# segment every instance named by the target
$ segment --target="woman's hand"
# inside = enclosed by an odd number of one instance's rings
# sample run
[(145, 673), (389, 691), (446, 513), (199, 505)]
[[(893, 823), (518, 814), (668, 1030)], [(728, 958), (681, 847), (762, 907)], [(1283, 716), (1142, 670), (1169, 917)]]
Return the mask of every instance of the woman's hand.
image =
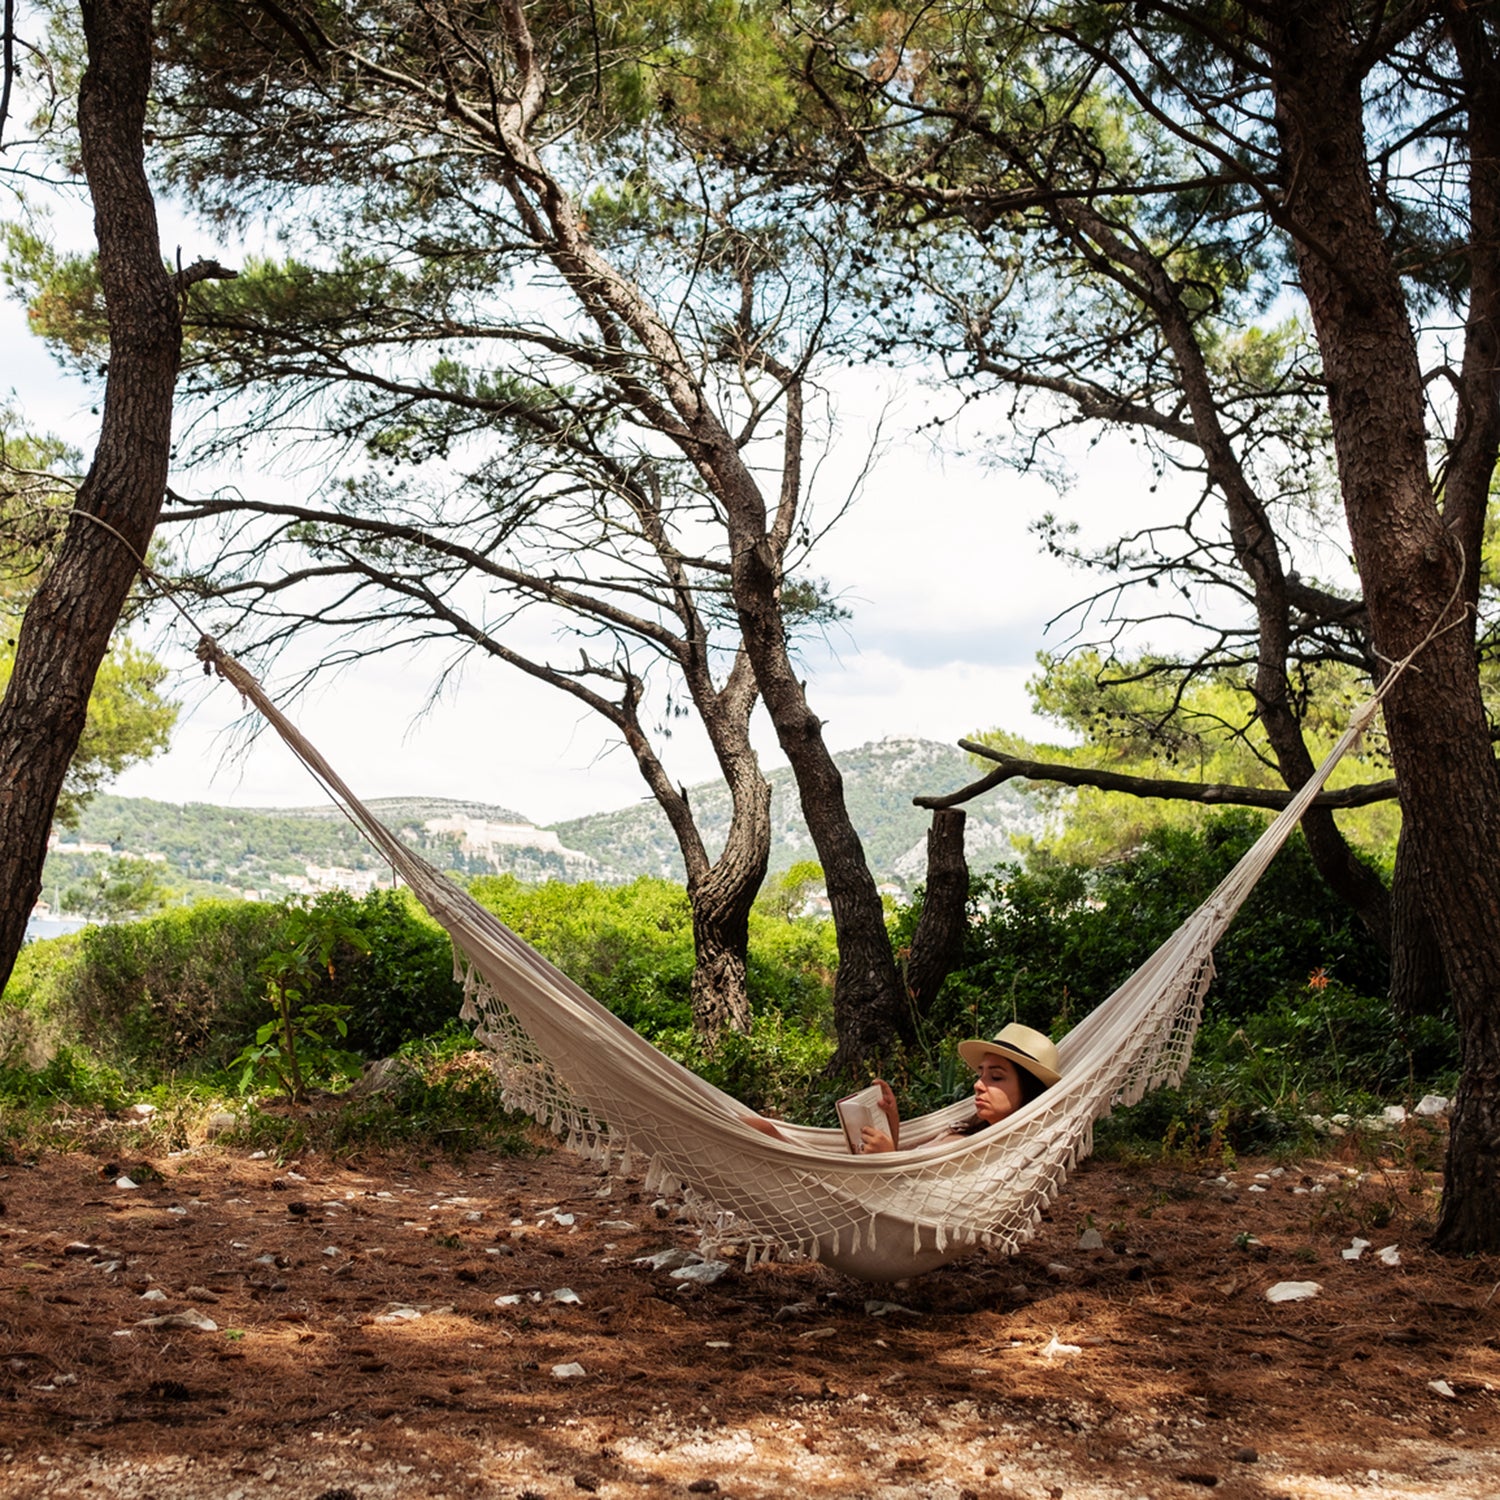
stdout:
[(866, 1126), (861, 1131), (862, 1153), (891, 1152), (896, 1149), (895, 1145), (890, 1136), (872, 1127)]

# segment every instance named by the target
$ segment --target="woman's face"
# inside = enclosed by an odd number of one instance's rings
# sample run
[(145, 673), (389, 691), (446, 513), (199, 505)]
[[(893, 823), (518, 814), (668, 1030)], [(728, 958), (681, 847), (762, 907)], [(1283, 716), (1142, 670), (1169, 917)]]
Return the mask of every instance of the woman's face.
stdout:
[(1023, 1098), (1019, 1069), (1010, 1058), (998, 1053), (986, 1053), (982, 1059), (977, 1073), (974, 1092), (976, 1114), (988, 1125), (995, 1124), (1019, 1107)]

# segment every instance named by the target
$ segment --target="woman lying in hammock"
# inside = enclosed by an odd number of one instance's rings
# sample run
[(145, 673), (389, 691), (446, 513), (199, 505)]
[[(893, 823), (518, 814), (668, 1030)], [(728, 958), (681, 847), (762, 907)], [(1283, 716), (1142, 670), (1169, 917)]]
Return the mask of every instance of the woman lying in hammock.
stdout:
[[(958, 1043), (958, 1054), (976, 1070), (973, 1116), (948, 1129), (905, 1143), (908, 1149), (932, 1144), (941, 1139), (971, 1135), (1000, 1121), (1059, 1081), (1057, 1047), (1042, 1033), (1018, 1023), (1010, 1023), (991, 1040), (975, 1039)], [(874, 1080), (881, 1093), (880, 1107), (890, 1125), (888, 1133), (866, 1126), (861, 1133), (864, 1153), (901, 1150), (899, 1109), (894, 1092), (884, 1079)], [(746, 1116), (746, 1122), (769, 1136), (786, 1139), (772, 1122), (759, 1116)]]

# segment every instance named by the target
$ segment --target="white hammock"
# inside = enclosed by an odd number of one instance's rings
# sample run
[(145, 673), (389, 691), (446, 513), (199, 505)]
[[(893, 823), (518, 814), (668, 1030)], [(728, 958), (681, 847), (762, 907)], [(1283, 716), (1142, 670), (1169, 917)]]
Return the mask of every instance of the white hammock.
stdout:
[[(1200, 908), (1122, 985), (1058, 1043), (1062, 1079), (1008, 1118), (975, 1134), (896, 1154), (850, 1155), (841, 1131), (784, 1125), (780, 1142), (743, 1123), (746, 1108), (656, 1050), (386, 830), (269, 700), (252, 675), (205, 639), (199, 653), (251, 701), (452, 936), (464, 985), (463, 1015), (491, 1049), (505, 1102), (547, 1124), (573, 1148), (628, 1171), (638, 1163), (648, 1192), (680, 1189), (709, 1243), (741, 1245), (750, 1261), (774, 1251), (812, 1258), (864, 1279), (888, 1282), (926, 1271), (980, 1246), (1009, 1252), (1028, 1237), (1074, 1164), (1091, 1150), (1094, 1121), (1160, 1085), (1181, 1081), (1213, 973), (1212, 948), (1340, 759), (1373, 717), (1379, 696), (1364, 705), (1327, 759)], [(902, 1126), (907, 1139), (921, 1139), (973, 1114), (967, 1099)]]

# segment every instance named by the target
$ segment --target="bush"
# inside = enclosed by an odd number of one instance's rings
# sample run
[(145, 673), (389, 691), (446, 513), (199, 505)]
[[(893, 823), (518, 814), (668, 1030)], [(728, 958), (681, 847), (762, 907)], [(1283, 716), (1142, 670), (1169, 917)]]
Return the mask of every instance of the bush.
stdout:
[(276, 907), (255, 903), (214, 901), (164, 912), (138, 922), (86, 928), (75, 936), (66, 960), (33, 983), (27, 1000), (48, 1024), (121, 1069), (141, 1069), (151, 1075), (188, 1066), (224, 1067), (261, 1020), (262, 984), (255, 971), (258, 958), (272, 946), (280, 915)]
[(551, 882), (528, 887), (512, 876), (476, 878), (470, 889), (475, 898), (604, 1006), (649, 1038), (691, 1024), (690, 988), (694, 960), (691, 913), (683, 887), (651, 876), (617, 887)]
[[(964, 957), (926, 1021), (934, 1035), (988, 1035), (1013, 1018), (1057, 1036), (1120, 985), (1200, 905), (1258, 837), (1266, 820), (1247, 810), (1219, 814), (1199, 829), (1157, 828), (1129, 858), (1095, 870), (1044, 861), (1031, 870), (1005, 866), (971, 883), (971, 923)], [(1320, 972), (1361, 993), (1384, 994), (1389, 968), (1353, 914), (1320, 881), (1301, 836), (1294, 834), (1257, 885), (1215, 951), (1217, 974), (1208, 1002), (1212, 1016), (1237, 1023), (1260, 1012), (1274, 997), (1306, 985), (1310, 973)], [(898, 914), (898, 944), (915, 929), (919, 905)]]
[(321, 894), (311, 904), (311, 910), (324, 920), (343, 924), (357, 932), (369, 949), (361, 955), (348, 945), (336, 958), (332, 971), (309, 988), (309, 1002), (348, 1008), (346, 1046), (366, 1057), (388, 1056), (409, 1039), (433, 1034), (457, 1019), (463, 995), (453, 976), (453, 948), (447, 935), (407, 891), (374, 891), (361, 898), (339, 891)]

